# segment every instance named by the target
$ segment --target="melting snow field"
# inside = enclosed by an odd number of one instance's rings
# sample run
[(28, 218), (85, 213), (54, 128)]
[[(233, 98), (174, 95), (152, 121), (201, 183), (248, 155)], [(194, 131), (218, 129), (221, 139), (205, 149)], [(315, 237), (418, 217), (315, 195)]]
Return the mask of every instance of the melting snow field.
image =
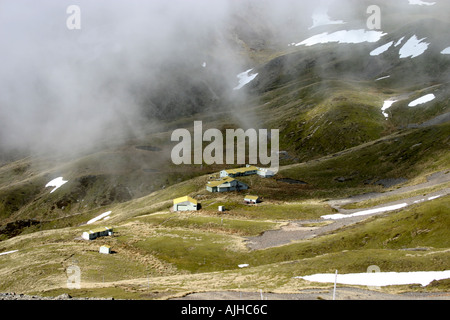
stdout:
[(372, 56), (377, 56), (386, 51), (392, 46), (394, 42), (392, 41), (374, 50), (369, 54)]
[(407, 206), (407, 203), (404, 203), (400, 204), (384, 207), (360, 211), (350, 214), (334, 214), (321, 216), (321, 218), (326, 219), (330, 219), (335, 220), (353, 217), (359, 216), (368, 215), (376, 213), (386, 212), (396, 210), (403, 208)]
[(386, 34), (380, 31), (369, 31), (362, 29), (357, 30), (343, 30), (335, 32), (330, 34), (327, 32), (316, 35), (309, 38), (299, 43), (295, 44), (295, 46), (302, 46), (300, 45), (310, 46), (318, 44), (323, 44), (333, 42), (344, 44), (351, 44), (367, 42), (376, 42), (380, 40)]
[(335, 274), (317, 274), (306, 276), (295, 277), (295, 278), (302, 279), (313, 282), (330, 283), (334, 283), (336, 278), (336, 283), (350, 285), (361, 285), (377, 287), (379, 286), (400, 285), (419, 284), (423, 286), (426, 286), (435, 280), (450, 279), (450, 270), (444, 271), (430, 271), (408, 272), (378, 272), (354, 273), (337, 275), (337, 280)]
[(441, 54), (450, 54), (450, 47), (448, 47), (442, 51)]
[(400, 58), (407, 58), (409, 57), (414, 58), (421, 55), (422, 54), (428, 49), (429, 43), (423, 42), (421, 42), (427, 38), (420, 39), (420, 40), (414, 35), (406, 42), (400, 50), (399, 55), (400, 53)]
[(442, 195), (435, 195), (437, 196), (427, 197), (429, 198), (424, 198), (414, 201), (415, 204), (418, 203), (425, 201), (427, 201), (428, 199), (428, 201), (436, 199), (442, 197)]
[(391, 107), (396, 101), (397, 103), (397, 100), (386, 100), (388, 101), (384, 101), (384, 104), (382, 108), (382, 112), (385, 117), (386, 118), (390, 117), (389, 116), (385, 111)]
[(12, 251), (11, 251), (0, 253), (0, 257), (2, 255), (5, 255), (13, 253), (18, 251), (19, 250), (14, 250)]
[(429, 94), (422, 97), (411, 102), (408, 106), (410, 107), (414, 107), (421, 104), (424, 104), (431, 101), (435, 99), (435, 95), (433, 94)]
[(63, 177), (59, 177), (47, 183), (45, 187), (54, 187), (54, 189), (49, 193), (52, 193), (64, 184), (68, 182), (68, 181), (63, 180)]
[(250, 72), (254, 69), (250, 69), (237, 75), (237, 77), (239, 80), (239, 84), (238, 86), (234, 88), (234, 90), (238, 90), (245, 86), (247, 84), (255, 79), (258, 75), (258, 73), (254, 74), (250, 74)]
[(103, 218), (105, 219), (105, 220), (109, 218), (109, 214), (110, 215), (112, 211), (108, 211), (108, 212), (103, 213), (100, 215), (88, 221), (87, 224), (90, 224), (95, 222)]
[(412, 5), (417, 5), (424, 6), (422, 5), (431, 6), (436, 4), (436, 2), (431, 2), (433, 3), (427, 2), (425, 2), (421, 0), (409, 0), (409, 4)]

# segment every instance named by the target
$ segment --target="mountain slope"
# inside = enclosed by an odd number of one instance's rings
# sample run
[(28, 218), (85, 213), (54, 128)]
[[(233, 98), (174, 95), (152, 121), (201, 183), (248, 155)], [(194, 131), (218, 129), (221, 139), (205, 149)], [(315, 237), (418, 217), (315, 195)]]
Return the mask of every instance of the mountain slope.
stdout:
[[(313, 26), (316, 6), (310, 5), (301, 12), (307, 19), (297, 19), (300, 13), (288, 5), (279, 7), (268, 1), (246, 2), (243, 8), (236, 4), (226, 27), (202, 30), (194, 43), (189, 43), (191, 29), (179, 22), (186, 38), (171, 50), (162, 46), (143, 52), (149, 64), (123, 64), (123, 75), (109, 78), (105, 90), (114, 102), (122, 89), (130, 89), (133, 104), (114, 109), (120, 113), (118, 121), (126, 130), (124, 134), (100, 129), (100, 144), (86, 130), (83, 149), (72, 149), (68, 140), (43, 140), (31, 149), (1, 145), (0, 191), (0, 291), (33, 292), (54, 295), (67, 290), (68, 266), (75, 264), (81, 268), (83, 289), (70, 291), (79, 296), (110, 296), (142, 299), (167, 298), (205, 290), (233, 290), (294, 292), (312, 285), (293, 277), (320, 272), (366, 272), (369, 265), (379, 265), (383, 271), (448, 270), (448, 195), (375, 216), (316, 237), (262, 250), (250, 250), (246, 244), (250, 238), (269, 231), (292, 227), (291, 222), (313, 230), (334, 223), (321, 218), (338, 212), (328, 201), (395, 190), (400, 186), (409, 186), (414, 191), (397, 193), (395, 200), (447, 190), (448, 183), (437, 183), (428, 189), (419, 185), (433, 175), (447, 174), (450, 169), (449, 76), (450, 56), (441, 52), (450, 45), (447, 1), (436, 1), (436, 5), (420, 8), (404, 2), (347, 0), (354, 10), (346, 10), (335, 2), (326, 8), (329, 18), (344, 23)], [(274, 178), (244, 177), (239, 179), (250, 186), (250, 191), (212, 194), (204, 186), (223, 169), (237, 165), (173, 165), (170, 153), (177, 142), (171, 140), (172, 131), (181, 128), (193, 129), (194, 121), (202, 120), (204, 128), (217, 128), (224, 134), (228, 128), (280, 129), (280, 170)], [(172, 199), (190, 194), (201, 203), (201, 211), (181, 214), (172, 212)], [(382, 7), (382, 30), (366, 30), (366, 8), (375, 2)], [(115, 236), (86, 241), (80, 238), (82, 232), (106, 225), (113, 226)], [(387, 291), (448, 291), (448, 279), (423, 288), (409, 286), (381, 289)], [(243, 198), (247, 192), (260, 196), (263, 202), (255, 206), (244, 205)], [(246, 70), (257, 76), (238, 90), (239, 75)], [(53, 192), (46, 184), (59, 176), (67, 182)], [(98, 246), (111, 245), (113, 255), (99, 255)], [(70, 125), (82, 121), (73, 116), (61, 136), (71, 136)], [(151, 59), (160, 50), (177, 61)], [(355, 203), (353, 209), (370, 209), (363, 206), (374, 201)], [(133, 46), (119, 54), (125, 63), (127, 50), (147, 48)], [(143, 73), (129, 79), (125, 75), (142, 68)], [(105, 213), (106, 218), (93, 223), (87, 223)], [(367, 41), (367, 35), (379, 37), (378, 41)], [(225, 206), (226, 212), (218, 212), (218, 206)], [(135, 102), (139, 111), (134, 113)]]

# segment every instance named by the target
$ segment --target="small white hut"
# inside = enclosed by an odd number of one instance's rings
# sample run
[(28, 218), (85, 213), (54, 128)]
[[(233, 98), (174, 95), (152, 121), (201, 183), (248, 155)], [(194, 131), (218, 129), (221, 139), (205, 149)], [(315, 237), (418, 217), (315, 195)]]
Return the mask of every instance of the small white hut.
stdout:
[(275, 175), (274, 171), (271, 170), (266, 168), (259, 168), (257, 172), (257, 174), (261, 177), (265, 178), (272, 177)]
[(256, 203), (260, 202), (260, 198), (258, 196), (248, 195), (244, 198), (244, 202), (247, 204), (258, 204)]
[(106, 254), (110, 254), (111, 252), (111, 250), (109, 246), (103, 245), (105, 246), (101, 246), (99, 250), (99, 253)]

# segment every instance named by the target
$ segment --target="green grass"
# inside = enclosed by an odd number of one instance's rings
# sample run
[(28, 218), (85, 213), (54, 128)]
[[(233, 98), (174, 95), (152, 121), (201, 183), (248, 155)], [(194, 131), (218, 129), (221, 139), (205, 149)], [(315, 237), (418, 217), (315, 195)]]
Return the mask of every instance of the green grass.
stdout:
[[(295, 260), (301, 258), (317, 256), (333, 252), (340, 252), (344, 250), (382, 250), (389, 255), (392, 250), (397, 250), (406, 248), (427, 247), (441, 249), (450, 248), (450, 221), (447, 215), (450, 205), (450, 197), (448, 196), (425, 203), (414, 205), (402, 211), (380, 217), (370, 218), (369, 222), (358, 224), (339, 232), (308, 241), (304, 241), (284, 247), (267, 249), (255, 254), (272, 257), (272, 262)], [(431, 269), (436, 265), (430, 260), (427, 269)]]
[(175, 265), (179, 269), (191, 272), (207, 272), (224, 270), (237, 268), (238, 264), (243, 263), (242, 258), (242, 252), (237, 252), (233, 247), (236, 240), (224, 235), (191, 230), (174, 230), (168, 229), (159, 231), (159, 235), (142, 240), (134, 244), (138, 248), (153, 254), (157, 257), (170, 263)]
[[(263, 202), (255, 206), (253, 205), (248, 205), (244, 204), (239, 201), (233, 201), (229, 200), (219, 202), (220, 205), (224, 205), (227, 211), (225, 211), (224, 216), (241, 216), (249, 219), (253, 219), (284, 220), (298, 220), (317, 219), (322, 215), (334, 213), (336, 212), (329, 206), (318, 201), (309, 201), (294, 203), (275, 202), (265, 203)], [(212, 204), (203, 208), (207, 211), (216, 209), (217, 204)]]
[[(436, 249), (445, 249), (450, 247), (450, 221), (446, 214), (449, 209), (450, 196), (432, 201), (412, 206), (406, 210), (380, 217), (371, 218), (369, 222), (355, 225), (337, 233), (289, 245), (250, 252), (230, 249), (236, 239), (223, 235), (192, 230), (179, 230), (163, 229), (158, 236), (154, 236), (136, 243), (137, 247), (153, 253), (159, 258), (174, 264), (179, 268), (193, 272), (205, 272), (237, 268), (237, 264), (246, 262), (255, 266), (316, 257), (348, 250), (370, 255), (371, 250), (378, 250), (381, 257), (382, 253), (388, 256), (400, 249), (422, 247), (428, 247)], [(438, 264), (432, 259), (426, 264), (426, 258), (421, 262), (420, 267), (424, 267), (428, 270), (445, 267), (445, 261), (450, 262), (449, 257)], [(350, 269), (353, 264), (347, 262)]]
[[(312, 161), (308, 163), (281, 170), (280, 175), (288, 178), (303, 180), (318, 189), (332, 189), (359, 188), (363, 191), (368, 190), (376, 191), (376, 186), (365, 185), (365, 181), (374, 179), (397, 178), (411, 179), (438, 171), (448, 169), (450, 158), (449, 148), (442, 148), (450, 145), (448, 133), (450, 123), (444, 125), (411, 131), (401, 135), (397, 135), (390, 138), (377, 141), (355, 149), (351, 152), (345, 152), (340, 155), (319, 161)], [(346, 182), (337, 182), (338, 177), (346, 177)]]
[[(181, 270), (199, 275), (200, 278), (191, 278), (187, 274), (182, 283), (151, 284), (154, 290), (191, 290), (207, 287), (217, 289), (236, 289), (238, 285), (241, 290), (255, 290), (259, 288), (270, 291), (286, 286), (299, 288), (313, 284), (302, 280), (293, 280), (293, 277), (325, 272), (334, 273), (335, 269), (342, 273), (367, 272), (368, 266), (377, 265), (384, 272), (432, 271), (447, 270), (450, 264), (450, 258), (448, 254), (449, 222), (447, 215), (450, 198), (446, 197), (432, 202), (419, 204), (402, 211), (371, 219), (367, 223), (355, 225), (337, 233), (280, 247), (250, 252), (230, 249), (235, 240), (229, 237), (190, 230), (179, 230), (161, 229), (159, 236), (146, 239), (134, 244), (141, 249), (155, 254), (161, 259), (167, 260)], [(448, 282), (440, 281), (426, 288), (420, 288), (415, 285), (399, 286), (398, 290), (417, 291), (448, 290)], [(209, 276), (212, 282), (218, 277), (230, 280), (215, 287), (212, 283), (208, 283)], [(428, 251), (407, 251), (403, 248), (429, 247)], [(251, 267), (242, 269), (236, 266), (242, 263), (248, 263)], [(428, 232), (419, 232), (425, 227), (429, 228)], [(208, 274), (217, 271), (222, 273)]]
[(450, 182), (446, 182), (448, 183), (443, 183), (436, 186), (425, 188), (413, 191), (404, 192), (399, 194), (388, 195), (377, 198), (348, 204), (341, 207), (344, 209), (356, 209), (367, 208), (377, 206), (386, 203), (417, 196), (424, 195), (450, 187)]
[(218, 217), (192, 215), (180, 213), (170, 213), (168, 214), (164, 214), (152, 215), (138, 218), (138, 221), (147, 223), (153, 226), (162, 226), (165, 228), (185, 228), (198, 231), (202, 230), (210, 232), (214, 232), (232, 234), (243, 236), (256, 236), (267, 230), (276, 228), (278, 224), (270, 222), (245, 220), (239, 219), (232, 219), (226, 216), (216, 216)]
[[(171, 130), (137, 141), (73, 159), (27, 159), (0, 167), (0, 220), (16, 215), (14, 219), (37, 218), (43, 222), (38, 226), (25, 228), (20, 236), (0, 241), (0, 251), (20, 250), (14, 254), (1, 257), (0, 289), (41, 292), (40, 287), (62, 287), (43, 291), (49, 296), (64, 293), (65, 268), (74, 258), (80, 266), (84, 281), (96, 283), (151, 278), (150, 292), (159, 291), (149, 296), (140, 284), (70, 291), (73, 296), (113, 296), (117, 298), (157, 298), (173, 292), (212, 288), (224, 278), (217, 288), (255, 290), (260, 287), (270, 291), (292, 284), (292, 277), (320, 272), (366, 272), (368, 266), (377, 265), (384, 271), (444, 270), (449, 268), (449, 196), (411, 206), (404, 210), (371, 218), (366, 221), (320, 237), (263, 250), (249, 251), (244, 246), (243, 237), (254, 236), (278, 227), (287, 220), (314, 219), (335, 212), (324, 200), (386, 189), (366, 183), (377, 179), (404, 178), (416, 182), (431, 173), (450, 169), (449, 124), (420, 129), (399, 131), (398, 126), (425, 121), (448, 110), (448, 101), (445, 97), (421, 108), (408, 108), (405, 100), (390, 108), (391, 116), (387, 122), (381, 113), (382, 102), (393, 95), (414, 92), (410, 99), (424, 95), (423, 84), (394, 83), (394, 77), (375, 85), (366, 79), (367, 61), (357, 52), (345, 58), (324, 45), (322, 49), (310, 48), (284, 56), (277, 56), (265, 66), (267, 84), (245, 105), (235, 105), (240, 113), (224, 115), (225, 120), (210, 117), (217, 128), (242, 126), (232, 118), (248, 116), (262, 127), (280, 129), (280, 146), (293, 157), (286, 162), (295, 164), (281, 170), (274, 179), (262, 179), (256, 176), (239, 179), (251, 186), (249, 191), (223, 194), (209, 194), (205, 189), (208, 174), (218, 171), (219, 166), (173, 166), (168, 155)], [(73, 240), (88, 226), (77, 226), (110, 209), (116, 235), (87, 242)], [(194, 214), (169, 213), (173, 199), (185, 195), (198, 196), (203, 208)], [(44, 186), (57, 173), (70, 181), (51, 196)], [(412, 192), (352, 205), (352, 208), (375, 205), (420, 193)], [(258, 206), (246, 206), (241, 202), (246, 193), (256, 194), (264, 200)], [(438, 65), (435, 57), (423, 66), (429, 73), (445, 70), (448, 62)], [(192, 125), (194, 118), (181, 117), (173, 122), (171, 129)], [(102, 244), (110, 244), (116, 252), (111, 255), (100, 255), (97, 248)], [(136, 149), (135, 145), (162, 146), (161, 154)], [(283, 177), (305, 181), (306, 185), (294, 185), (276, 180)], [(395, 67), (408, 82), (410, 70), (402, 63)], [(433, 89), (448, 94), (447, 85), (437, 85)], [(437, 289), (448, 290), (448, 281), (435, 285)], [(407, 251), (402, 249), (426, 247), (428, 251)], [(132, 200), (124, 194), (125, 186), (131, 190)], [(224, 205), (227, 211), (218, 214), (217, 205)], [(239, 269), (241, 263), (249, 263), (251, 268)], [(412, 61), (417, 68), (422, 62), (419, 58)], [(265, 61), (258, 51), (254, 57)], [(299, 287), (310, 285), (297, 281)], [(343, 176), (344, 182), (336, 181)]]

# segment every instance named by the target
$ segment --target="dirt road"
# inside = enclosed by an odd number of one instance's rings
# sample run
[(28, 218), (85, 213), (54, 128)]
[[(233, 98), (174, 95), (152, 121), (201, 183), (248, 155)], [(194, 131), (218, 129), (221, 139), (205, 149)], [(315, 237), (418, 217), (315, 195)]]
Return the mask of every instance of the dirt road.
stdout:
[[(224, 291), (193, 293), (175, 300), (333, 300), (333, 288), (318, 288), (316, 289), (309, 289), (301, 290), (297, 293), (276, 293), (254, 292)], [(446, 292), (426, 293), (411, 293), (393, 294), (384, 292), (359, 288), (343, 287), (338, 286), (336, 290), (335, 300), (450, 300), (450, 293)]]
[[(276, 230), (270, 230), (265, 232), (259, 236), (247, 238), (247, 246), (252, 250), (257, 250), (289, 244), (293, 241), (303, 240), (313, 238), (339, 229), (343, 227), (357, 223), (375, 215), (383, 214), (386, 212), (375, 212), (371, 214), (357, 216), (353, 216), (335, 220), (329, 219), (305, 220), (291, 221), (286, 225)], [(428, 177), (428, 181), (423, 183), (412, 186), (407, 186), (391, 191), (384, 193), (371, 193), (348, 198), (328, 201), (327, 203), (338, 211), (339, 214), (349, 215), (362, 212), (362, 211), (378, 209), (392, 206), (405, 204), (406, 207), (418, 202), (427, 201), (431, 201), (436, 198), (450, 194), (450, 188), (445, 188), (441, 190), (417, 196), (390, 202), (380, 205), (363, 209), (343, 209), (342, 206), (347, 204), (413, 191), (435, 186), (450, 181), (450, 172), (439, 172)], [(308, 227), (315, 224), (321, 226), (313, 227)]]

